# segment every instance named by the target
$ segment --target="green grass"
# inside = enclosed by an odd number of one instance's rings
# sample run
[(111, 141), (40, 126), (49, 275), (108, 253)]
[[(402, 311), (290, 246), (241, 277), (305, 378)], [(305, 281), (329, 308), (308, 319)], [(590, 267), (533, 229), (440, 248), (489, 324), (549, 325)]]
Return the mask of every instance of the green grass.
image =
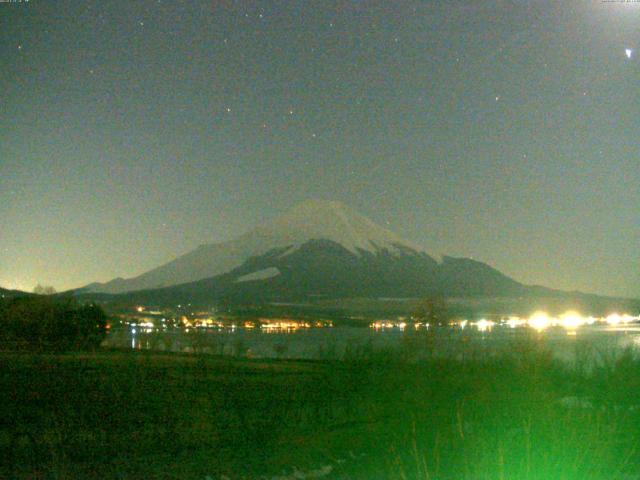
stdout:
[(628, 479), (640, 474), (640, 409), (635, 408), (640, 376), (640, 360), (631, 352), (621, 359), (611, 359), (592, 370), (571, 369), (555, 362), (543, 346), (532, 339), (495, 355), (475, 355), (464, 360), (430, 358), (420, 362), (406, 361), (411, 355), (357, 349), (344, 361), (264, 361), (206, 356), (133, 352), (100, 352), (93, 354), (40, 355), (0, 353), (0, 478), (144, 478), (217, 479), (223, 474), (233, 478), (252, 478), (332, 465), (332, 478), (478, 479)]

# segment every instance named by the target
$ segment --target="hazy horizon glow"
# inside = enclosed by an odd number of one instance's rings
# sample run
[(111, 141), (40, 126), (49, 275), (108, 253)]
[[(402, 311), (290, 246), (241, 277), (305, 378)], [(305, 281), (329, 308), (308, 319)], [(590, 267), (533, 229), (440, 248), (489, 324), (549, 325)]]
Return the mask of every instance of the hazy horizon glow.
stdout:
[(486, 262), (523, 283), (620, 296), (640, 297), (640, 64), (637, 53), (640, 36), (640, 5), (602, 2), (520, 2), (326, 1), (122, 2), (104, 0), (0, 3), (0, 126), (0, 286), (30, 290), (38, 282), (62, 289), (139, 274), (203, 244), (231, 239), (308, 198), (338, 200), (432, 253), (471, 257)]

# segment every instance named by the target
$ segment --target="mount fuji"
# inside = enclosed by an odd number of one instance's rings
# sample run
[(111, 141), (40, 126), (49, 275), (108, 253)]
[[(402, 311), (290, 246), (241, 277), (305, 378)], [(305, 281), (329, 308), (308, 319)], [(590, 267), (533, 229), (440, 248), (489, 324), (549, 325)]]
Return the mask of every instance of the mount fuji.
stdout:
[(80, 290), (84, 293), (105, 293), (118, 294), (135, 292), (135, 297), (170, 300), (177, 299), (198, 301), (219, 299), (296, 300), (315, 297), (341, 297), (362, 296), (407, 297), (438, 293), (448, 295), (518, 295), (528, 288), (484, 263), (464, 258), (444, 257), (438, 262), (421, 247), (406, 240), (338, 202), (311, 200), (301, 204), (269, 223), (265, 223), (232, 241), (204, 245), (161, 266), (129, 279), (118, 278), (106, 283), (93, 283)]

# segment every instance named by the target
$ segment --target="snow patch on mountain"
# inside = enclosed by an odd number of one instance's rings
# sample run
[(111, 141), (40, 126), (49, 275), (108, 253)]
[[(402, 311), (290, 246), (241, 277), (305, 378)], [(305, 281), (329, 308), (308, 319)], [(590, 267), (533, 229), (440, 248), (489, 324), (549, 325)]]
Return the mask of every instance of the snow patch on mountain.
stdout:
[(270, 268), (263, 269), (249, 274), (243, 275), (239, 277), (235, 280), (236, 283), (250, 281), (258, 280), (262, 280), (274, 277), (281, 274), (280, 273), (279, 269), (275, 267), (268, 267)]

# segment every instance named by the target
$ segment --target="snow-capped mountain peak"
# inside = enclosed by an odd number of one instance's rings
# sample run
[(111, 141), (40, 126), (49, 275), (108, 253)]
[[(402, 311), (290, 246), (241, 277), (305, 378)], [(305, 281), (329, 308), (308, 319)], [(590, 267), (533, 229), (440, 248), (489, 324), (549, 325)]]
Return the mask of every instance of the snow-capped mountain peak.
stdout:
[(333, 201), (309, 200), (298, 205), (272, 221), (264, 223), (234, 240), (220, 243), (202, 245), (196, 249), (171, 261), (166, 264), (130, 279), (119, 279), (103, 284), (92, 284), (87, 290), (113, 293), (169, 286), (212, 277), (229, 272), (253, 257), (260, 256), (272, 251), (281, 250), (279, 256), (285, 256), (291, 254), (310, 241), (321, 240), (329, 241), (339, 245), (355, 255), (360, 255), (364, 252), (377, 253), (384, 251), (393, 254), (410, 251), (414, 253), (425, 252), (422, 248), (404, 240), (399, 236), (375, 223), (339, 202)]
[(387, 229), (380, 226), (339, 202), (332, 201), (308, 200), (296, 206), (272, 222), (262, 225), (246, 235), (259, 237), (272, 245), (279, 246), (300, 246), (308, 241), (321, 239), (334, 241), (353, 253), (357, 254), (361, 251), (375, 252), (384, 249), (394, 252), (398, 251), (398, 246), (403, 246), (418, 251), (423, 251), (421, 247), (412, 244)]

